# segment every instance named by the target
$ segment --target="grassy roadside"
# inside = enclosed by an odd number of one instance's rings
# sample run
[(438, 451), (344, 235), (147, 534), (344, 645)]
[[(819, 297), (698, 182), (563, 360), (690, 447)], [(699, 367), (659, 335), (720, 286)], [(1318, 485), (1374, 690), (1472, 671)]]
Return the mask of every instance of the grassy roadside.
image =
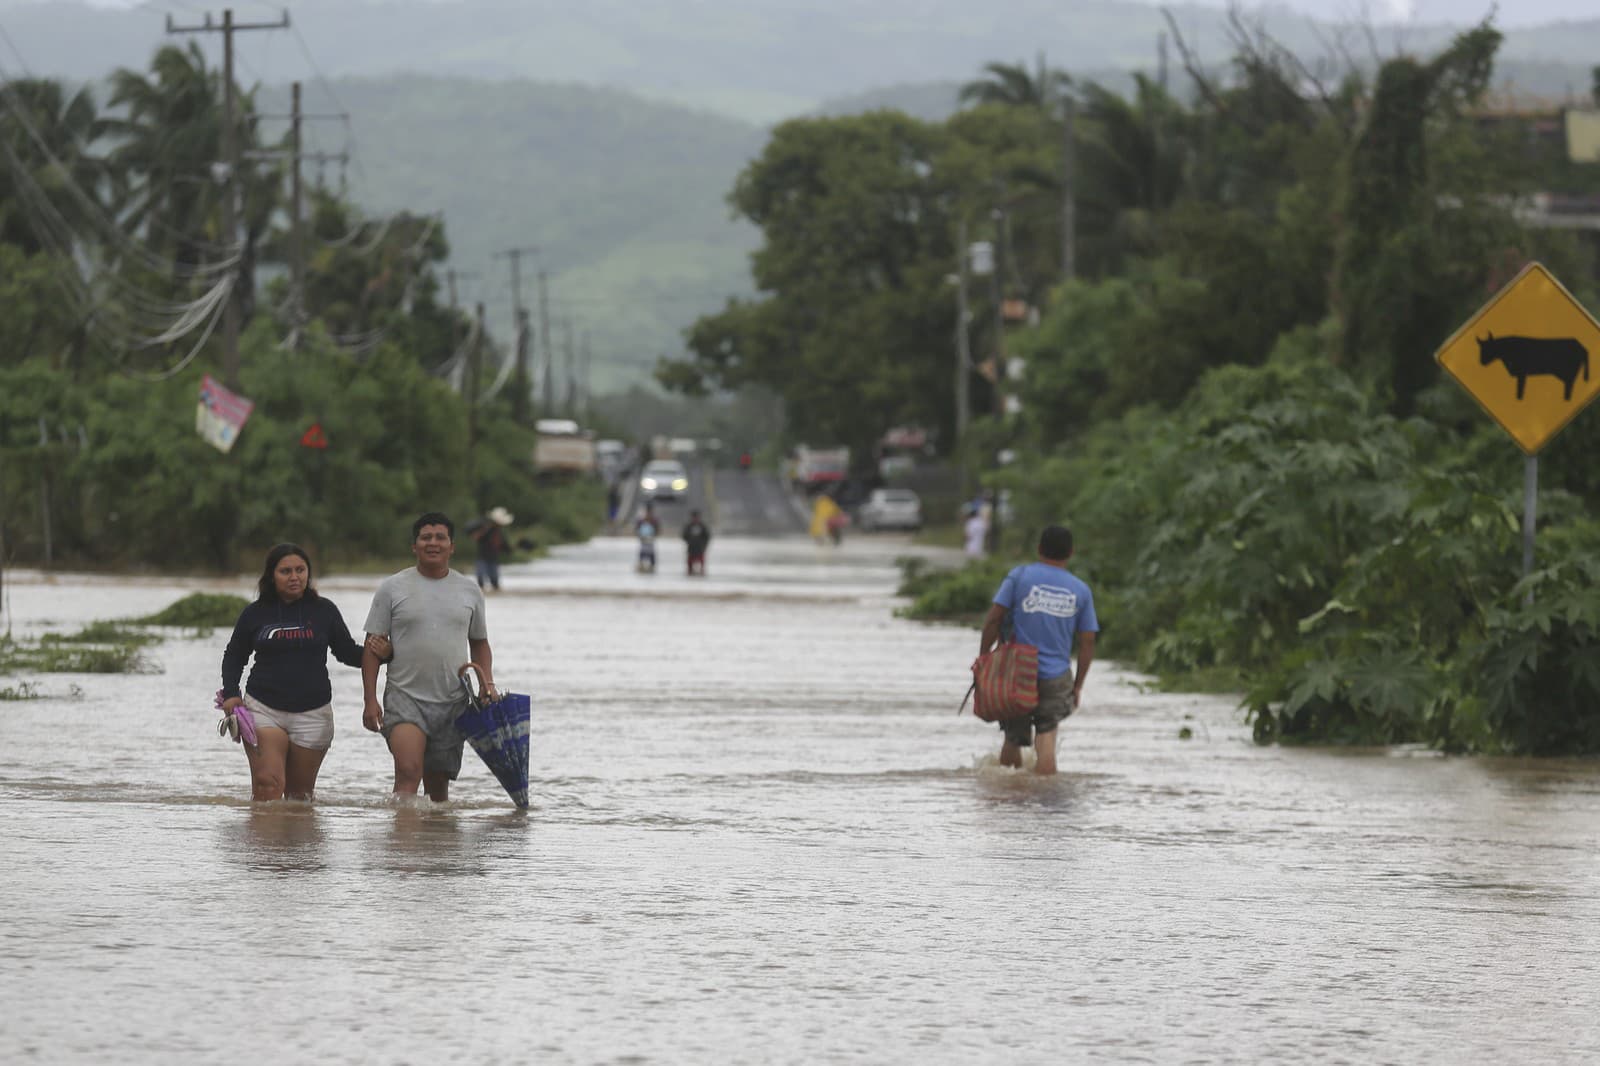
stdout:
[[(143, 649), (162, 642), (167, 637), (150, 629), (183, 629), (194, 635), (205, 635), (214, 629), (231, 627), (248, 601), (237, 595), (195, 592), (181, 598), (160, 611), (137, 618), (94, 621), (73, 632), (46, 632), (31, 640), (18, 640), (8, 635), (0, 637), (0, 681), (24, 674), (158, 674), (161, 667), (144, 654)], [(0, 702), (46, 698), (50, 695), (32, 680), (19, 680), (16, 684), (0, 685)]]
[(958, 523), (925, 524), (912, 538), (912, 543), (921, 546), (958, 549), (963, 546), (964, 536), (962, 526)]

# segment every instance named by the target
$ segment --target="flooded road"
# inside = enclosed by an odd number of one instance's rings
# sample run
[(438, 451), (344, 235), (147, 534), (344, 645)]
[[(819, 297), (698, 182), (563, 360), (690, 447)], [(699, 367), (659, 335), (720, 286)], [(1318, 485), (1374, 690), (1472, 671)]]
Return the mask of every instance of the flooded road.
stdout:
[[(509, 571), (488, 612), (498, 680), (533, 695), (533, 810), (518, 815), (470, 751), (452, 802), (436, 810), (387, 805), (390, 762), (381, 740), (360, 730), (359, 673), (334, 666), (337, 735), (313, 805), (251, 805), (241, 749), (217, 738), (211, 702), (225, 632), (174, 635), (148, 653), (157, 674), (32, 678), (55, 698), (0, 703), (0, 1060), (7, 1062), (537, 1062), (541, 1063), (1126, 1062), (1595, 1062), (1600, 1049), (1600, 763), (1465, 759), (1405, 751), (1303, 751), (1253, 747), (1231, 700), (1146, 693), (1138, 677), (1097, 663), (1080, 713), (1063, 727), (1060, 776), (1042, 780), (996, 767), (993, 729), (956, 715), (977, 635), (894, 618), (895, 539), (853, 538), (835, 551), (805, 541), (717, 539), (705, 582), (681, 577), (681, 545), (665, 542), (659, 574), (633, 574), (631, 540), (606, 538)], [(16, 635), (154, 611), (196, 587), (245, 593), (249, 583), (21, 576), (7, 584)], [(320, 585), (358, 627), (377, 579), (343, 577)]]

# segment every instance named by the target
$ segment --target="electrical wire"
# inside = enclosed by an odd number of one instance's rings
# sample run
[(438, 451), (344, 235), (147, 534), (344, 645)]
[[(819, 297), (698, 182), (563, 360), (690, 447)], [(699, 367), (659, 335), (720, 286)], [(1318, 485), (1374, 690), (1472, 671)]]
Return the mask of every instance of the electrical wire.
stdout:
[[(9, 142), (0, 142), (0, 146), (16, 178), (15, 188), (30, 209), (27, 215), (30, 227), (43, 245), (56, 255), (62, 265), (61, 273), (66, 273), (66, 263), (72, 265), (69, 297), (84, 315), (99, 315), (106, 310), (105, 301), (95, 296), (81, 272), (89, 269), (77, 235), (66, 218), (60, 214), (28, 168), (16, 155)], [(214, 291), (186, 303), (162, 302), (112, 271), (102, 275), (114, 289), (121, 288), (123, 298), (146, 322), (159, 324), (122, 330), (121, 340), (133, 347), (143, 346), (148, 341), (131, 335), (139, 330), (162, 329), (169, 318), (183, 318), (198, 306), (210, 304)], [(127, 309), (118, 306), (117, 310), (129, 318)], [(223, 274), (224, 281), (233, 275)]]
[[(300, 31), (297, 23), (291, 22), (289, 29), (317, 80), (326, 94), (333, 100), (338, 110), (348, 115), (350, 111), (333, 89), (330, 79), (325, 75)], [(369, 182), (360, 156), (357, 142), (352, 125), (347, 118), (346, 123), (347, 154), (352, 161), (365, 193), (370, 193)]]
[[(229, 255), (218, 263), (188, 264), (162, 258), (135, 242), (73, 178), (70, 169), (55, 154), (28, 114), (26, 103), (20, 99), (13, 80), (4, 67), (0, 65), (0, 102), (4, 103), (7, 112), (29, 136), (45, 160), (53, 167), (63, 189), (76, 199), (88, 220), (98, 224), (103, 233), (111, 238), (110, 243), (133, 255), (136, 262), (154, 272), (177, 277), (211, 276), (231, 270), (242, 258), (243, 242), (228, 249)], [(31, 170), (9, 151), (15, 169), (31, 175)]]
[(165, 371), (154, 374), (146, 374), (130, 370), (124, 366), (121, 371), (129, 377), (152, 383), (168, 380), (184, 370), (197, 356), (209, 339), (217, 323), (224, 313), (227, 298), (231, 295), (233, 276), (229, 276), (226, 280), (227, 291), (218, 302), (217, 310), (211, 317), (203, 333), (187, 355), (179, 363)]

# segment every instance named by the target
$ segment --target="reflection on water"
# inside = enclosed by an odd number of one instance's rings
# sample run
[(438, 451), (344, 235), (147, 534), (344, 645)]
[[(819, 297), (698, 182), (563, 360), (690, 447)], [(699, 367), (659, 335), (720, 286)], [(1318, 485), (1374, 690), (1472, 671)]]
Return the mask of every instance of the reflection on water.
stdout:
[(222, 848), (227, 860), (260, 871), (287, 873), (316, 871), (326, 866), (326, 835), (320, 825), (318, 812), (313, 805), (295, 800), (252, 804), (238, 817), (225, 822), (221, 825)]
[(398, 805), (387, 821), (381, 844), (370, 849), (371, 860), (378, 867), (392, 873), (451, 877), (461, 875), (481, 875), (484, 868), (476, 853), (471, 836), (465, 831), (463, 819), (447, 811), (434, 812), (407, 805)]
[[(357, 672), (334, 674), (336, 734), (313, 804), (248, 804), (248, 774), (236, 746), (217, 742), (210, 702), (222, 637), (175, 636), (153, 650), (163, 675), (82, 677), (73, 699), (0, 704), (0, 901), (0, 1061), (209, 1063), (274, 1056), (298, 1062), (537, 1061), (541, 1063), (872, 1062), (1586, 1062), (1600, 1060), (1600, 766), (1593, 761), (1466, 760), (1408, 751), (1329, 752), (1254, 747), (1230, 700), (1150, 693), (1110, 665), (1096, 664), (1090, 704), (1061, 729), (1060, 774), (1047, 779), (997, 766), (996, 730), (951, 713), (968, 683), (973, 634), (894, 618), (891, 561), (856, 541), (835, 553), (719, 539), (715, 571), (735, 596), (711, 598), (665, 572), (639, 596), (616, 543), (515, 570), (489, 608), (498, 680), (533, 695), (533, 810), (519, 813), (470, 752), (449, 804), (389, 802), (392, 766), (382, 740), (360, 729)], [(11, 588), (21, 624), (132, 615), (165, 605), (178, 589), (103, 579)], [(363, 615), (373, 581), (346, 577), (327, 590), (348, 618)]]

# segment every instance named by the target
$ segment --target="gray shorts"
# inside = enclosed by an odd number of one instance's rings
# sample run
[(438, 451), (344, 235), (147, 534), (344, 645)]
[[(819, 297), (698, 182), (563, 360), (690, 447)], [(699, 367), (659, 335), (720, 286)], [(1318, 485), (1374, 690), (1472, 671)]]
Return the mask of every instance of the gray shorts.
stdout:
[(423, 767), (424, 774), (447, 774), (450, 780), (457, 780), (462, 763), (464, 739), (455, 728), (454, 720), (468, 706), (465, 698), (448, 702), (418, 700), (396, 689), (390, 688), (384, 692), (382, 733), (387, 740), (395, 727), (401, 724), (412, 724), (427, 736)]
[(1007, 741), (1019, 747), (1032, 747), (1034, 731), (1042, 734), (1054, 731), (1076, 708), (1073, 698), (1074, 673), (1070, 670), (1058, 678), (1038, 680), (1038, 704), (1034, 712), (998, 723)]

